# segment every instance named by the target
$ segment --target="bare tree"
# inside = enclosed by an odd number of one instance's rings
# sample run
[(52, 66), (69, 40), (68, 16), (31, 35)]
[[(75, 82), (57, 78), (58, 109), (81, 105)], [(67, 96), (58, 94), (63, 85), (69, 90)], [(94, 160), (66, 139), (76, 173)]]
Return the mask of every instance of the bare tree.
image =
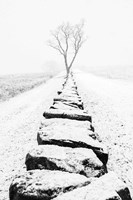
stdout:
[(48, 45), (56, 50), (63, 56), (65, 64), (67, 75), (68, 77), (68, 75), (76, 57), (82, 45), (86, 40), (84, 36), (83, 28), (84, 26), (84, 21), (83, 21), (78, 24), (74, 25), (72, 25), (69, 23), (64, 23), (61, 25), (57, 27), (57, 29), (51, 32), (52, 38), (53, 39), (48, 41)]

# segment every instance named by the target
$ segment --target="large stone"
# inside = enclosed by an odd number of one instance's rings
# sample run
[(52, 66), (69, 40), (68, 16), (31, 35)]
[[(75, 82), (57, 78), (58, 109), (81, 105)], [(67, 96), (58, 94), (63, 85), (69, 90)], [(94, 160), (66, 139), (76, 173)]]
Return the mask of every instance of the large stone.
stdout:
[(72, 111), (68, 110), (62, 111), (64, 110), (49, 109), (50, 110), (46, 110), (43, 114), (44, 117), (48, 119), (51, 118), (63, 118), (75, 120), (79, 120), (84, 121), (86, 120), (92, 122), (92, 120), (91, 116), (88, 115), (88, 113), (81, 111), (83, 110), (78, 110)]
[(93, 181), (87, 186), (77, 189), (74, 190), (70, 192), (64, 193), (66, 194), (61, 194), (56, 198), (53, 199), (56, 200), (73, 200), (77, 199), (84, 200), (131, 200), (130, 192), (129, 191), (126, 185), (112, 172), (109, 173), (101, 177), (96, 179)]
[(64, 90), (67, 89), (71, 89), (75, 91), (77, 91), (77, 86), (74, 84), (70, 85), (72, 86), (68, 86), (66, 85)]
[[(41, 129), (45, 131), (46, 126), (48, 130), (49, 128), (50, 130), (52, 129), (56, 130), (60, 125), (60, 127), (65, 126), (66, 130), (67, 128), (71, 129), (68, 127), (73, 127), (81, 129), (81, 128), (89, 132), (85, 132), (87, 133), (87, 135), (94, 137), (96, 140), (98, 135), (96, 133), (92, 133), (92, 132), (94, 129), (94, 127), (93, 127), (91, 122), (87, 121), (81, 121), (68, 119), (52, 118), (48, 119), (42, 118), (41, 125), (40, 129)], [(89, 131), (90, 130), (92, 131)]]
[(77, 100), (78, 101), (73, 101), (69, 99), (69, 100), (61, 98), (55, 98), (54, 101), (54, 103), (61, 102), (65, 104), (72, 105), (74, 105), (81, 109), (83, 109), (83, 103), (82, 102)]
[(100, 187), (104, 189), (104, 188), (108, 188), (114, 190), (118, 193), (122, 200), (131, 200), (131, 198), (129, 190), (127, 186), (124, 182), (120, 180), (114, 172), (111, 172), (107, 173), (107, 174), (103, 176), (98, 179), (97, 180), (97, 181), (93, 183), (94, 185), (94, 187)]
[(77, 91), (74, 91), (70, 89), (68, 90), (64, 89), (63, 92), (62, 96), (63, 95), (70, 96), (77, 97), (81, 99), (81, 98), (78, 93)]
[(91, 134), (95, 132), (93, 132), (85, 129), (81, 127), (75, 127), (63, 124), (61, 126), (61, 124), (57, 126), (42, 126), (39, 130), (37, 136), (37, 137), (38, 144), (42, 145), (45, 144), (62, 146), (66, 147), (77, 148), (84, 148), (91, 149), (95, 152), (97, 156), (103, 163), (104, 164), (106, 164), (108, 159), (108, 152), (106, 147), (100, 142), (97, 141), (99, 140), (96, 140), (89, 136), (89, 132)]
[(80, 108), (75, 104), (73, 104), (65, 102), (61, 102), (57, 101), (59, 102), (55, 102), (52, 104), (54, 105), (49, 108), (52, 109), (50, 108), (55, 109), (63, 110), (65, 113), (65, 110), (71, 110), (69, 111), (73, 110), (74, 113), (76, 111)]
[(60, 194), (55, 198), (52, 199), (55, 200), (122, 200), (118, 194), (118, 193), (109, 189), (93, 188), (87, 187), (87, 186), (85, 187), (80, 189), (76, 189), (70, 192), (65, 193), (61, 194)]
[(63, 93), (68, 93), (76, 95), (78, 95), (78, 91), (74, 88), (71, 87), (73, 86), (69, 87), (65, 87), (63, 90)]
[[(81, 127), (82, 128), (76, 127), (68, 127), (67, 131), (65, 128), (68, 126), (63, 126), (63, 125), (58, 127), (57, 126), (53, 128), (54, 127), (43, 127), (39, 129), (38, 134), (39, 139), (38, 142), (40, 144), (46, 144), (49, 140), (49, 142), (53, 140), (53, 142), (57, 140), (58, 140), (57, 142), (59, 146), (64, 146), (69, 147), (76, 148), (80, 147), (85, 148), (96, 150), (98, 150), (104, 153), (105, 152), (107, 148), (102, 143), (97, 141), (98, 140), (93, 139), (95, 132), (93, 132), (89, 130), (85, 130)], [(61, 141), (65, 145), (59, 145)], [(67, 144), (68, 142), (68, 146)]]
[(67, 100), (77, 101), (81, 102), (82, 101), (81, 97), (80, 97), (76, 95), (72, 95), (64, 93), (62, 93), (60, 97)]
[(83, 104), (83, 103), (69, 102), (63, 102), (64, 104), (69, 106), (76, 107), (78, 109), (84, 110), (82, 109), (84, 109)]
[(35, 147), (29, 151), (26, 157), (26, 161), (25, 163), (27, 167), (27, 170), (39, 169), (58, 170), (81, 174), (86, 176), (87, 177), (98, 177), (104, 174), (105, 174), (106, 170), (105, 166), (102, 163), (91, 149), (79, 148), (74, 148), (76, 149), (65, 147), (61, 147), (54, 145), (37, 145), (39, 146)]
[(76, 101), (70, 100), (72, 99), (67, 99), (61, 96), (59, 96), (55, 98), (52, 100), (56, 101), (69, 102), (76, 103), (81, 105), (81, 101), (75, 98), (74, 100)]
[(9, 191), (10, 200), (49, 200), (57, 196), (61, 193), (73, 190), (75, 188), (81, 187), (90, 183), (89, 179), (82, 175), (65, 172), (58, 171), (40, 170), (33, 170), (26, 172), (23, 174), (17, 175), (12, 182)]

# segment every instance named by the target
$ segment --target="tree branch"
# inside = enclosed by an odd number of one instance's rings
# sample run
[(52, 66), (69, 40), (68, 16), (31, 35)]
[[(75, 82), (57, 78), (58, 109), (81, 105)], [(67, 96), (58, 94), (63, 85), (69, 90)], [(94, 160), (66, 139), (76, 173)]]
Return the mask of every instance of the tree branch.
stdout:
[(54, 34), (52, 31), (52, 35), (55, 39), (58, 44), (59, 47), (63, 53), (65, 52), (61, 44), (61, 42), (59, 36), (59, 32), (55, 32)]
[(57, 50), (57, 52), (58, 50), (60, 54), (64, 55), (64, 52), (62, 52), (60, 47), (57, 45), (52, 44), (52, 42), (50, 40), (48, 43), (49, 46)]
[[(68, 23), (60, 25), (54, 32), (51, 32), (51, 36), (52, 35), (54, 40), (49, 42), (49, 46), (53, 48), (58, 51), (59, 51), (60, 54), (63, 55), (65, 63), (65, 65), (67, 73), (68, 75), (70, 68), (71, 68), (76, 57), (79, 51), (79, 50), (84, 42), (85, 42), (83, 30), (84, 22), (82, 22), (73, 26)], [(69, 62), (68, 59), (71, 58), (70, 60), (70, 64), (68, 65)], [(72, 57), (70, 54), (72, 49)]]

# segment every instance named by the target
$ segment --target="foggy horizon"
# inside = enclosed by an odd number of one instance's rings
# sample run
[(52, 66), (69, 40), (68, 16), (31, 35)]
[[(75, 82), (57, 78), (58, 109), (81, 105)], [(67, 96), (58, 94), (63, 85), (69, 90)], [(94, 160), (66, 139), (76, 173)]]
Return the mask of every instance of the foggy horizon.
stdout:
[(129, 0), (114, 0), (110, 1), (104, 0), (98, 1), (98, 0), (70, 1), (71, 0), (65, 1), (57, 0), (56, 2), (45, 0), (16, 0), (0, 0), (0, 25), (1, 29), (0, 34), (0, 53), (1, 57), (0, 62), (0, 74), (40, 72), (45, 71), (45, 67), (51, 70), (57, 70), (63, 66), (61, 70), (64, 70), (64, 62), (61, 56), (57, 52), (46, 45), (46, 41), (50, 38), (50, 30), (54, 30), (59, 25), (68, 21), (73, 24), (78, 23), (81, 19), (85, 19), (85, 27), (84, 29), (85, 33), (88, 37), (87, 41), (80, 50), (75, 61), (74, 66), (80, 66), (84, 69), (89, 68), (99, 68), (102, 66), (106, 67), (133, 66), (133, 12), (133, 1)]

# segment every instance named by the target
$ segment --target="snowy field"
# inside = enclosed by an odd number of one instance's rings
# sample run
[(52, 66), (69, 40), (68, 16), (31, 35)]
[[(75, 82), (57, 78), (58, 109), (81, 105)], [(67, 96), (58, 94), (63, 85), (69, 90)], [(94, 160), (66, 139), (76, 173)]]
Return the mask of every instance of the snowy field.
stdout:
[(76, 80), (79, 87), (79, 90), (84, 102), (86, 110), (92, 115), (93, 123), (97, 133), (98, 133), (109, 149), (109, 156), (108, 169), (116, 172), (119, 177), (125, 181), (128, 185), (133, 197), (133, 136), (133, 82), (126, 77), (125, 80), (119, 79), (108, 79), (104, 77), (80, 72), (76, 72)]
[[(93, 124), (97, 133), (98, 133), (109, 149), (109, 155), (108, 170), (116, 172), (119, 177), (126, 182), (130, 189), (132, 195), (133, 197), (133, 168), (132, 170), (133, 162), (133, 122), (133, 82), (125, 80), (108, 79), (104, 77), (101, 77), (79, 71), (75, 71), (74, 76), (77, 83), (79, 93), (83, 100), (85, 108), (92, 117)], [(64, 80), (62, 75), (60, 75), (48, 81), (44, 84), (4, 102), (0, 103), (1, 116), (0, 119), (0, 164), (0, 200), (8, 200), (8, 190), (13, 176), (20, 171), (25, 171), (25, 156), (28, 150), (33, 146), (37, 144), (36, 140), (37, 132), (42, 116), (43, 111), (52, 104), (53, 99), (56, 95), (57, 90), (59, 90)]]
[(0, 77), (0, 102), (5, 101), (15, 96), (31, 89), (44, 83), (51, 77), (52, 77), (51, 75), (42, 73), (33, 73), (31, 74), (26, 74), (2, 75)]

